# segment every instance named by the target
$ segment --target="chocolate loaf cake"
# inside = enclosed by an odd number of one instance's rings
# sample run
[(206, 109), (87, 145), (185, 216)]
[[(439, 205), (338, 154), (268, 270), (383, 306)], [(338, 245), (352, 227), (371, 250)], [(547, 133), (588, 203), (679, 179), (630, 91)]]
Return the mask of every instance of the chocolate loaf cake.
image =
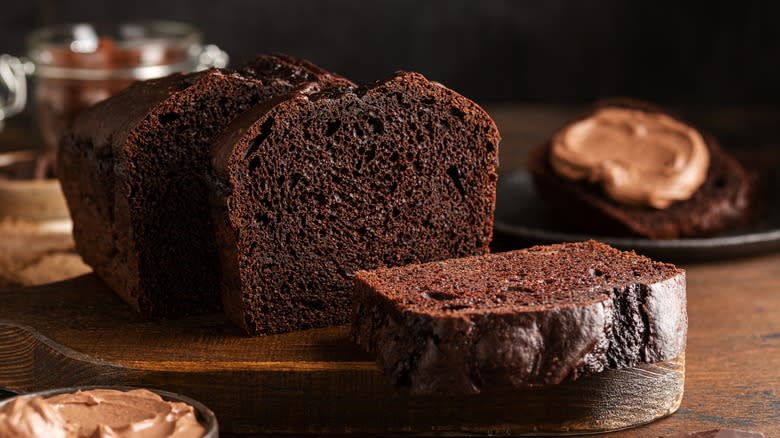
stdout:
[[(744, 222), (752, 215), (750, 179), (740, 164), (721, 150), (714, 138), (702, 133), (709, 155), (709, 165), (704, 181), (689, 199), (677, 201), (665, 208), (657, 208), (641, 205), (630, 205), (616, 200), (607, 195), (601, 186), (585, 181), (572, 181), (557, 174), (550, 163), (551, 141), (532, 150), (528, 160), (528, 167), (540, 196), (573, 225), (583, 231), (602, 235), (617, 236), (639, 236), (654, 239), (666, 239), (686, 237), (700, 237), (712, 235)], [(600, 102), (588, 116), (603, 108), (624, 108), (668, 116), (665, 112), (647, 103), (631, 100), (622, 99)]]
[(687, 325), (685, 272), (671, 265), (658, 262), (593, 241), (578, 243), (539, 246), (524, 250), (356, 273), (351, 338), (372, 354), (395, 383), (417, 394), (472, 394), (495, 389), (559, 383), (565, 379), (613, 368), (631, 367), (644, 362), (655, 362), (673, 359), (685, 351)]
[(73, 220), (76, 247), (83, 258), (112, 289), (145, 317), (165, 317), (218, 311), (221, 307), (219, 292), (220, 272), (204, 181), (210, 143), (234, 117), (268, 98), (314, 83), (349, 82), (308, 64), (277, 55), (260, 56), (241, 74), (215, 70), (140, 82), (83, 112), (63, 140), (59, 152), (58, 172)]
[(223, 300), (227, 315), (251, 334), (269, 334), (349, 322), (349, 292), (355, 270), (486, 253), (491, 239), (500, 134), (490, 117), (477, 104), (416, 73), (400, 73), (369, 88), (336, 88), (309, 96), (299, 95), (258, 106), (235, 121), (215, 144), (211, 154), (215, 171), (212, 201), (223, 269)]

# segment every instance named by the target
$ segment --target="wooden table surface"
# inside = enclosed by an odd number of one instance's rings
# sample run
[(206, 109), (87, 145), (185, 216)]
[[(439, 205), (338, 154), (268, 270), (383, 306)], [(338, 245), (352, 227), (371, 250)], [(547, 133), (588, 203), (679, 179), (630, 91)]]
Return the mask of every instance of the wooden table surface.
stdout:
[[(680, 410), (671, 417), (640, 428), (609, 434), (616, 437), (654, 437), (675, 432), (727, 427), (762, 431), (769, 437), (780, 436), (780, 253), (724, 261), (683, 265), (688, 270), (688, 299), (689, 321), (685, 393)], [(739, 157), (780, 170), (780, 150), (773, 136), (780, 113), (774, 108), (749, 109), (721, 108), (690, 111), (698, 123), (716, 132)], [(581, 107), (510, 105), (488, 107), (503, 134), (500, 174), (522, 167), (528, 150), (545, 139), (552, 132), (581, 111)], [(9, 245), (16, 245), (15, 251), (22, 247), (16, 239), (0, 238), (0, 265), (9, 261)], [(54, 252), (67, 251), (59, 238), (51, 239)], [(42, 279), (53, 270), (39, 263), (38, 270)], [(29, 251), (47, 252), (44, 245), (31, 245)], [(29, 253), (21, 258), (40, 260)], [(0, 132), (0, 148), (6, 145)], [(73, 274), (81, 274), (84, 268), (80, 266)], [(70, 274), (59, 272), (61, 278)], [(1, 236), (5, 225), (0, 224)], [(15, 234), (6, 230), (6, 235)]]

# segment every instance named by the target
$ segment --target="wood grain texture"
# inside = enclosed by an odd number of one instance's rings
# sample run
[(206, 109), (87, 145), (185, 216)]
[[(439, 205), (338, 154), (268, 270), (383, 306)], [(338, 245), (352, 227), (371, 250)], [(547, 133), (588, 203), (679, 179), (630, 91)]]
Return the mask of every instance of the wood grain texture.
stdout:
[(0, 386), (24, 392), (55, 387), (92, 384), (145, 386), (165, 389), (194, 397), (217, 412), (224, 433), (344, 433), (355, 431), (366, 433), (406, 432), (429, 433), (459, 432), (512, 434), (605, 431), (646, 423), (677, 410), (683, 393), (684, 359), (623, 370), (614, 370), (571, 382), (517, 391), (502, 391), (461, 398), (443, 397), (413, 397), (392, 387), (369, 357), (349, 341), (346, 327), (312, 330), (260, 338), (245, 337), (219, 314), (171, 321), (142, 321), (92, 274), (64, 282), (0, 292)]

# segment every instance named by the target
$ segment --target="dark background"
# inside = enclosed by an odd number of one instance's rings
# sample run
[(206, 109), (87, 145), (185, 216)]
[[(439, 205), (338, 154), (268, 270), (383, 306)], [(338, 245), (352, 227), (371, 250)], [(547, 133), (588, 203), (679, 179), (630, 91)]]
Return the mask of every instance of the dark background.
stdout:
[(0, 9), (0, 52), (23, 54), (25, 34), (37, 26), (78, 21), (108, 21), (150, 19), (173, 19), (192, 23), (204, 30), (206, 42), (216, 43), (232, 55), (233, 64), (260, 51), (280, 51), (304, 57), (362, 83), (379, 79), (399, 69), (417, 70), (481, 102), (586, 102), (603, 96), (628, 95), (671, 104), (772, 104), (780, 102), (780, 2), (676, 2), (608, 0), (591, 1), (551, 0), (542, 1), (476, 0), (197, 0), (193, 1), (175, 0), (47, 0), (15, 1), (3, 0)]

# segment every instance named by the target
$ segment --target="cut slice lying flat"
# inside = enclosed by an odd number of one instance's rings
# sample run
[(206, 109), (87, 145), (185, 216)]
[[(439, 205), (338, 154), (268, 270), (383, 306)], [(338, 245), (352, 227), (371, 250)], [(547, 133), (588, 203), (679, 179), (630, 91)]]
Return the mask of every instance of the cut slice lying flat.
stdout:
[(566, 378), (616, 368), (630, 367), (641, 363), (670, 360), (684, 352), (687, 327), (685, 273), (672, 265), (656, 262), (630, 252), (622, 252), (600, 243), (590, 242), (541, 246), (525, 250), (356, 273), (352, 338), (372, 354), (395, 383), (419, 394), (440, 393), (470, 394), (490, 389), (559, 383)]

